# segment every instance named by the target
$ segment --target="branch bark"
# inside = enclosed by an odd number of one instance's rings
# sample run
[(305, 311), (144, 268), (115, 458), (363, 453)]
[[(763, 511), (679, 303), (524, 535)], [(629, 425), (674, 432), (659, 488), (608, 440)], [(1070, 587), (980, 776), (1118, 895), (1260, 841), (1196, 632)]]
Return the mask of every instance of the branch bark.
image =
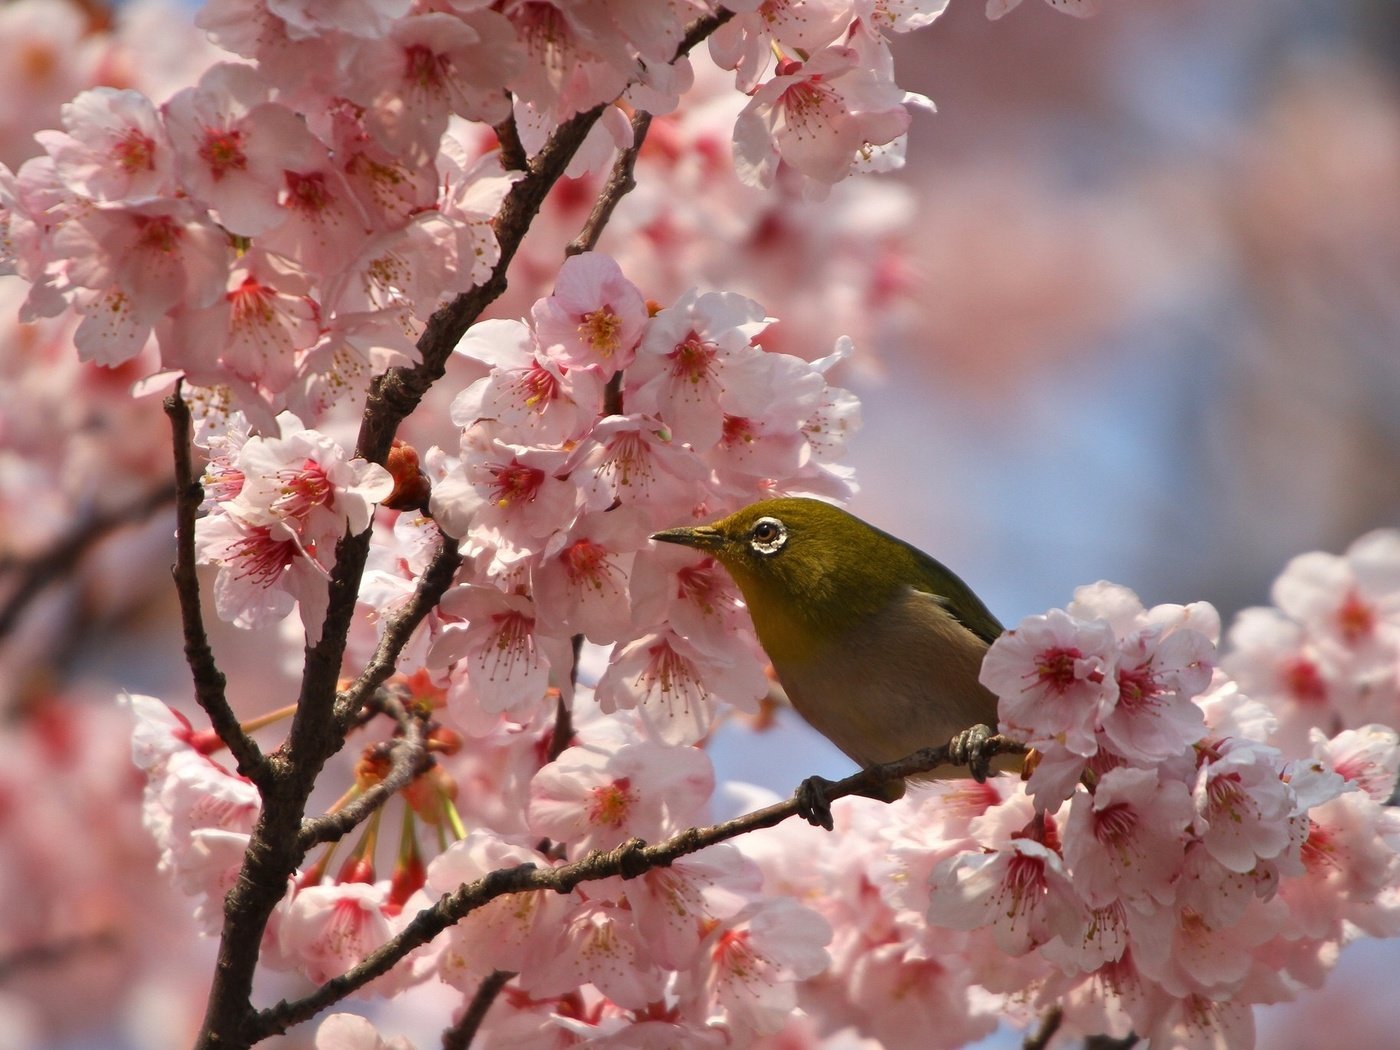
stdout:
[[(280, 1034), (369, 983), (474, 910), (503, 895), (546, 890), (566, 895), (583, 882), (613, 877), (634, 878), (707, 847), (764, 828), (772, 827), (798, 814), (797, 799), (790, 799), (718, 824), (688, 829), (654, 846), (635, 838), (609, 851), (595, 850), (574, 862), (546, 868), (528, 864), (494, 871), (445, 895), (415, 916), (399, 934), (345, 973), (332, 978), (302, 1000), (283, 1001), (259, 1014), (252, 1028), (258, 1038)], [(873, 766), (830, 785), (827, 794), (831, 800), (851, 795), (867, 795), (882, 785), (953, 763), (948, 745), (920, 750), (896, 762)], [(994, 735), (985, 745), (986, 754), (1025, 753), (1025, 745)]]
[(196, 700), (209, 718), (212, 727), (236, 760), (238, 772), (265, 792), (269, 778), (268, 764), (257, 744), (243, 730), (226, 697), (226, 679), (217, 664), (203, 621), (194, 543), (196, 515), (203, 498), (203, 489), (195, 477), (193, 467), (190, 412), (179, 386), (164, 400), (164, 409), (171, 422), (175, 480), (176, 514), (176, 562), (173, 572), (181, 613), (185, 658), (193, 677)]

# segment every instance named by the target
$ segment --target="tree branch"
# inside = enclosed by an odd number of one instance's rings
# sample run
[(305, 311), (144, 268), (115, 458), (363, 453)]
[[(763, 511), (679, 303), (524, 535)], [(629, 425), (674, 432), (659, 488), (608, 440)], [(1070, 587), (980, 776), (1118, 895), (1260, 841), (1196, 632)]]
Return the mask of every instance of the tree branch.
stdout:
[(634, 175), (636, 161), (652, 120), (652, 114), (639, 110), (631, 119), (633, 143), (620, 152), (582, 230), (565, 249), (566, 257), (593, 250), (602, 232), (622, 197), (636, 187)]
[(468, 1050), (487, 1013), (504, 986), (515, 974), (508, 971), (496, 970), (483, 979), (462, 1017), (454, 1024), (444, 1031), (442, 1041), (442, 1050)]
[(1022, 1045), (1022, 1050), (1046, 1050), (1050, 1041), (1059, 1029), (1063, 1020), (1063, 1012), (1060, 1006), (1053, 1006), (1042, 1016), (1040, 1024), (1035, 1031), (1027, 1034)]
[(143, 521), (175, 500), (176, 492), (173, 483), (156, 488), (124, 505), (95, 512), (47, 549), (30, 558), (10, 556), (0, 557), (0, 573), (15, 573), (17, 581), (0, 610), (0, 639), (12, 630), (29, 604), (49, 585), (72, 573), (85, 553), (108, 535), (123, 526)]
[(164, 409), (171, 423), (175, 479), (176, 513), (176, 562), (173, 573), (181, 611), (185, 658), (193, 677), (196, 700), (209, 718), (212, 727), (235, 759), (238, 771), (265, 792), (269, 778), (268, 764), (257, 744), (243, 730), (226, 697), (226, 678), (218, 668), (203, 622), (194, 542), (197, 512), (203, 499), (203, 489), (195, 477), (193, 468), (190, 412), (178, 386), (164, 401)]
[(381, 691), (377, 696), (376, 704), (382, 712), (392, 718), (398, 726), (398, 735), (390, 745), (390, 769), (384, 777), (336, 812), (303, 821), (299, 837), (299, 845), (303, 851), (308, 851), (318, 844), (338, 840), (361, 823), (388, 800), (427, 768), (430, 758), (427, 751), (423, 717), (415, 712), (411, 712), (396, 698)]
[[(258, 1038), (281, 1033), (364, 986), (474, 910), (505, 894), (546, 890), (566, 895), (582, 882), (614, 877), (635, 878), (654, 868), (668, 866), (678, 858), (753, 831), (774, 826), (798, 814), (796, 798), (792, 798), (722, 823), (686, 830), (654, 846), (635, 838), (609, 851), (595, 850), (576, 861), (551, 868), (525, 864), (492, 872), (445, 895), (416, 915), (400, 933), (345, 973), (333, 978), (304, 998), (291, 1002), (283, 1001), (259, 1014), (253, 1026)], [(949, 745), (921, 750), (895, 762), (874, 766), (830, 785), (827, 797), (832, 800), (851, 795), (866, 795), (878, 786), (952, 763)], [(985, 745), (984, 754), (1025, 753), (1025, 745), (995, 735)]]
[(399, 656), (415, 630), (436, 606), (451, 584), (462, 561), (458, 540), (442, 533), (439, 548), (421, 577), (410, 601), (389, 620), (374, 654), (369, 663), (354, 682), (339, 696), (336, 707), (336, 718), (344, 733), (355, 723), (362, 705), (394, 673)]
[(502, 167), (509, 171), (526, 171), (529, 165), (529, 159), (519, 137), (517, 122), (513, 113), (493, 128), (500, 146)]

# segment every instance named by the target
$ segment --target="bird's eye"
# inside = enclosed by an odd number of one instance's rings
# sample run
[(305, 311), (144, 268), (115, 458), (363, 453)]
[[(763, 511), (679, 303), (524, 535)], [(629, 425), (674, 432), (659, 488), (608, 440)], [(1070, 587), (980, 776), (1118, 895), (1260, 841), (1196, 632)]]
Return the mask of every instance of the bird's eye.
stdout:
[(759, 554), (767, 556), (775, 554), (783, 547), (787, 540), (787, 529), (779, 519), (771, 517), (759, 518), (751, 530), (750, 547)]

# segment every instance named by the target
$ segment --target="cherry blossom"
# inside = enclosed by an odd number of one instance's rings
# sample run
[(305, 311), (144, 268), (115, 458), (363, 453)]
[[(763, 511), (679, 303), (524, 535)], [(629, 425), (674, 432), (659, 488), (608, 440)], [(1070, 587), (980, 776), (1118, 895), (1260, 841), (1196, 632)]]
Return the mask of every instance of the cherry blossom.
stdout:
[(577, 845), (581, 849), (610, 849), (633, 836), (651, 840), (696, 822), (701, 813), (701, 802), (712, 793), (714, 780), (708, 757), (696, 748), (668, 747), (642, 740), (609, 753), (585, 745), (566, 749), (554, 762), (541, 769), (532, 782), (528, 820), (532, 832)]
[[(320, 983), (358, 963), (388, 939), (395, 930), (386, 913), (388, 884), (350, 882), (304, 887), (296, 893), (280, 926), (279, 950), (313, 981)], [(406, 967), (400, 967), (376, 980), (378, 994), (389, 994), (407, 985), (411, 976)]]
[(831, 928), (820, 916), (792, 900), (779, 897), (754, 906), (717, 927), (707, 940), (709, 963), (704, 976), (705, 990), (724, 1011), (735, 1034), (763, 1034), (777, 1031), (795, 1007), (794, 979), (809, 978), (822, 971), (830, 962), (825, 947), (831, 936)]
[(889, 144), (907, 131), (911, 118), (904, 105), (925, 99), (897, 89), (879, 70), (870, 68), (855, 48), (835, 44), (816, 51), (804, 62), (788, 58), (778, 65), (775, 76), (755, 92), (734, 126), (735, 170), (749, 184), (764, 186), (773, 185), (780, 161), (807, 179), (819, 192), (847, 176), (859, 152), (869, 147)]
[(192, 194), (207, 203), (222, 225), (234, 233), (255, 237), (274, 227), (288, 217), (278, 201), (287, 168), (285, 159), (314, 150), (314, 140), (301, 119), (291, 110), (270, 100), (270, 89), (252, 66), (224, 62), (207, 70), (197, 86), (180, 91), (161, 107), (174, 150), (179, 178)]
[(643, 297), (610, 257), (587, 251), (566, 260), (559, 273), (553, 294), (537, 302), (532, 315), (539, 341), (561, 364), (571, 368), (590, 368), (606, 378), (630, 365), (648, 317)]
[(1060, 611), (1029, 618), (994, 642), (984, 662), (981, 681), (1001, 697), (1001, 731), (1022, 736), (1031, 746), (1057, 746), (1083, 758), (1093, 755), (1099, 747), (1093, 731), (1100, 708), (1116, 699), (1117, 684), (1113, 674), (1117, 646), (1110, 627), (1102, 622), (1080, 621)]
[(1068, 941), (1077, 939), (1087, 922), (1086, 910), (1076, 894), (1060, 858), (1041, 843), (1021, 837), (1012, 841), (1006, 849), (980, 855), (960, 854), (941, 863), (932, 874), (929, 921), (956, 929), (969, 929), (988, 924), (999, 948), (1011, 956), (1022, 955), (1055, 936)]
[(82, 93), (61, 109), (66, 132), (40, 131), (35, 137), (53, 159), (57, 175), (71, 191), (96, 201), (117, 203), (167, 195), (173, 190), (174, 153), (152, 103), (137, 91), (96, 88)]

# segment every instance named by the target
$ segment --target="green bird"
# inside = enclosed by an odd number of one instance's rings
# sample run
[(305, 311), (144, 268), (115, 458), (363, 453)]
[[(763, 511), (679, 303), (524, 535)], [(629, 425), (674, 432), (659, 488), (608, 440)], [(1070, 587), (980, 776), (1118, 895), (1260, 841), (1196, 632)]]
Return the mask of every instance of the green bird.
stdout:
[[(815, 499), (781, 498), (758, 502), (712, 524), (663, 530), (651, 538), (711, 553), (729, 572), (743, 595), (760, 642), (792, 704), (804, 719), (862, 767), (893, 761), (925, 747), (954, 743), (953, 754), (981, 780), (988, 768), (980, 750), (997, 722), (997, 697), (978, 681), (985, 651), (1004, 628), (963, 581), (931, 556), (837, 507)], [(799, 812), (812, 823), (832, 828), (824, 778), (812, 777), (798, 789)], [(890, 802), (904, 794), (904, 783), (896, 782), (879, 795)]]

